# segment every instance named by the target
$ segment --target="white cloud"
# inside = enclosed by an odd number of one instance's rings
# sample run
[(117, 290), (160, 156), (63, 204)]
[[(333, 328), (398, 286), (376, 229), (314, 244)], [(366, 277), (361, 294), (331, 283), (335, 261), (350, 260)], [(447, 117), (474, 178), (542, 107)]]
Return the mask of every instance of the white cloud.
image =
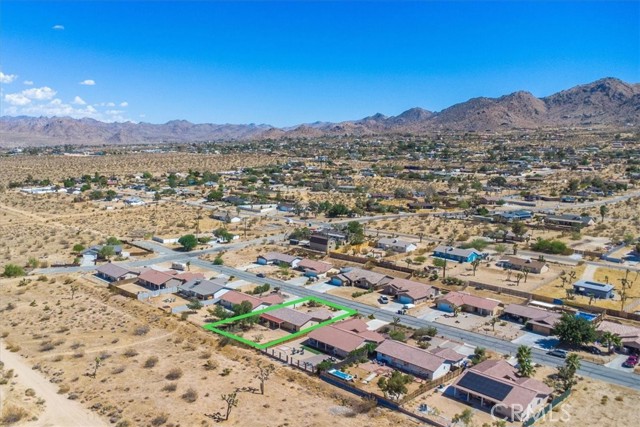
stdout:
[(12, 105), (17, 106), (24, 106), (31, 103), (32, 100), (50, 100), (55, 96), (57, 92), (51, 88), (44, 86), (46, 87), (26, 89), (18, 93), (7, 94), (4, 98), (6, 102)]
[(74, 100), (72, 102), (73, 104), (78, 105), (86, 105), (86, 103), (81, 97), (77, 96), (75, 96)]
[(5, 101), (11, 105), (18, 106), (23, 106), (28, 104), (32, 101), (21, 93), (14, 93), (12, 94), (8, 94), (4, 96)]
[(97, 83), (93, 80), (91, 79), (87, 79), (78, 83), (81, 85), (93, 86)]
[(53, 30), (57, 30), (60, 31), (65, 29), (66, 28), (62, 25), (58, 24), (52, 27)]
[(24, 85), (31, 86), (35, 83), (34, 82), (30, 80), (25, 80), (23, 83)]
[(127, 107), (129, 105), (127, 101), (124, 101), (120, 103), (119, 106), (122, 107)]
[(0, 72), (0, 83), (8, 84), (13, 82), (18, 76), (14, 74), (4, 74), (1, 70)]
[(40, 88), (36, 88), (26, 89), (21, 92), (23, 95), (30, 99), (37, 100), (48, 100), (53, 98), (57, 93), (56, 91), (46, 86)]

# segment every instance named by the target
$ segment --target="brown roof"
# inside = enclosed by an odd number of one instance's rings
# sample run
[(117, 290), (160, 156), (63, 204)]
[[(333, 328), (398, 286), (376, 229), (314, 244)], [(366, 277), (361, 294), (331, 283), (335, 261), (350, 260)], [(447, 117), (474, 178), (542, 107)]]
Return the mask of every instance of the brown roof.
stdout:
[(640, 349), (640, 328), (632, 326), (624, 325), (604, 320), (597, 327), (598, 332), (610, 332), (620, 337), (623, 346)]
[(129, 269), (120, 266), (116, 264), (111, 263), (107, 263), (100, 266), (96, 269), (97, 272), (115, 278), (119, 278), (131, 272)]
[(387, 339), (376, 348), (376, 352), (399, 360), (411, 365), (421, 368), (432, 373), (441, 367), (445, 363), (446, 359), (423, 350), (398, 341)]
[(220, 300), (227, 302), (234, 305), (242, 303), (243, 301), (247, 301), (251, 303), (253, 309), (257, 307), (263, 302), (260, 299), (247, 294), (232, 290), (230, 290), (221, 296)]
[(506, 256), (501, 259), (509, 263), (522, 269), (525, 267), (536, 270), (541, 270), (547, 263), (536, 260), (530, 259), (525, 259), (517, 257), (510, 256)]
[(205, 279), (205, 278), (204, 274), (200, 273), (184, 272), (183, 273), (179, 273), (177, 276), (178, 279), (183, 281), (186, 282), (196, 279)]
[(472, 295), (467, 293), (461, 292), (453, 291), (439, 298), (438, 301), (444, 301), (449, 303), (460, 307), (464, 305), (478, 308), (491, 311), (495, 309), (499, 305), (498, 301), (493, 300)]
[(266, 304), (269, 305), (274, 305), (283, 303), (284, 299), (281, 295), (276, 293), (272, 293), (264, 297), (260, 297), (261, 302)]
[[(452, 386), (464, 390), (472, 392), (476, 395), (480, 395), (492, 401), (498, 401), (507, 406), (516, 408), (527, 408), (537, 395), (548, 396), (553, 390), (540, 381), (532, 378), (521, 378), (517, 376), (517, 370), (512, 366), (503, 360), (487, 360), (474, 366), (455, 380)], [(492, 383), (506, 385), (506, 395), (500, 400), (493, 396), (489, 395)], [(465, 379), (466, 375), (478, 375), (483, 378), (482, 382), (473, 381), (472, 383), (466, 386), (460, 384), (466, 384)]]
[(360, 319), (349, 319), (347, 320), (319, 328), (309, 333), (308, 337), (346, 352), (350, 352), (358, 348), (366, 342), (382, 343), (385, 339), (383, 336), (373, 331), (368, 330), (366, 322)]
[(313, 319), (309, 314), (285, 307), (271, 311), (262, 314), (261, 317), (265, 318), (272, 321), (281, 322), (286, 322), (301, 327)]
[(319, 274), (325, 273), (333, 268), (331, 264), (319, 261), (315, 261), (310, 259), (305, 258), (298, 263), (298, 268), (301, 268), (303, 270), (311, 270)]
[(175, 276), (167, 272), (163, 272), (153, 269), (145, 269), (139, 276), (139, 280), (146, 281), (144, 282), (150, 283), (157, 286), (161, 286), (173, 278)]
[(395, 278), (387, 284), (395, 290), (396, 295), (406, 294), (414, 300), (427, 298), (437, 294), (437, 289), (429, 285), (401, 278)]
[(377, 284), (383, 282), (387, 282), (392, 280), (392, 278), (383, 274), (378, 273), (368, 270), (358, 268), (354, 268), (349, 271), (339, 274), (338, 277), (342, 277), (347, 279), (352, 282), (360, 279), (364, 279), (373, 284)]
[(430, 353), (443, 358), (450, 362), (455, 363), (465, 360), (466, 356), (459, 353), (454, 350), (449, 348), (440, 347), (430, 351)]

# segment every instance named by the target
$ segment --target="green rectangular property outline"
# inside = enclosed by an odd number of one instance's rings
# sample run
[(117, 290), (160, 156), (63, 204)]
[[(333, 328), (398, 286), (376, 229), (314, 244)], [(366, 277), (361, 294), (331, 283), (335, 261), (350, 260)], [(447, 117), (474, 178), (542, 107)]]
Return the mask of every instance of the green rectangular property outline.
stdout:
[[(311, 296), (268, 307), (264, 309), (225, 319), (212, 323), (204, 325), (203, 328), (255, 348), (261, 350), (304, 335), (318, 328), (329, 325), (357, 314), (357, 310), (353, 309), (312, 296)], [(264, 313), (297, 304), (303, 303), (308, 301), (311, 301), (346, 312), (333, 318), (291, 334), (262, 344), (256, 343), (234, 334), (216, 328), (216, 326), (234, 322), (249, 317), (258, 316)]]

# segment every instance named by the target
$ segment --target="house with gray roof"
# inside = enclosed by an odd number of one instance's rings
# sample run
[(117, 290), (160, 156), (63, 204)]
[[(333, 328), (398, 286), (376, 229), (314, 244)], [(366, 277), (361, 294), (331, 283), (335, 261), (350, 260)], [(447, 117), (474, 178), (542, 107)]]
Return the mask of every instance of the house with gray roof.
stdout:
[(378, 240), (377, 247), (387, 251), (391, 251), (401, 253), (408, 253), (416, 250), (418, 246), (414, 243), (396, 238), (381, 238)]
[(376, 359), (392, 367), (424, 379), (433, 380), (441, 377), (450, 371), (451, 365), (445, 358), (431, 353), (427, 351), (407, 344), (399, 341), (387, 339), (376, 348)]
[(257, 257), (257, 264), (264, 265), (272, 264), (275, 265), (286, 265), (295, 269), (302, 258), (290, 255), (277, 252), (269, 252), (264, 254)]
[(202, 300), (216, 299), (221, 297), (228, 290), (225, 286), (228, 280), (222, 279), (205, 280), (201, 279), (193, 279), (184, 283), (178, 287), (178, 292), (188, 298), (196, 298)]
[(96, 268), (96, 275), (100, 278), (109, 282), (113, 282), (133, 278), (138, 274), (126, 268), (116, 264), (110, 263), (106, 263)]
[(367, 270), (358, 268), (353, 268), (342, 273), (332, 277), (331, 284), (338, 286), (354, 286), (366, 289), (379, 289), (383, 287), (388, 283), (394, 279), (393, 277)]

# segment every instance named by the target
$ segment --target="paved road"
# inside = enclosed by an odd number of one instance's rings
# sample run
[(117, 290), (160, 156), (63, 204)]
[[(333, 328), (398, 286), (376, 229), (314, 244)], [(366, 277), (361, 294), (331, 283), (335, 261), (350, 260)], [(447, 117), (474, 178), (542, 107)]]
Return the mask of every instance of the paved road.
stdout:
[[(433, 326), (437, 328), (440, 334), (474, 346), (481, 346), (503, 354), (516, 355), (518, 345), (497, 338), (449, 326), (436, 323), (406, 315), (399, 315), (385, 310), (333, 295), (318, 292), (271, 278), (258, 278), (252, 273), (225, 266), (216, 266), (209, 262), (199, 259), (199, 255), (225, 250), (232, 250), (263, 241), (263, 238), (232, 244), (222, 245), (208, 249), (186, 253), (178, 252), (162, 255), (155, 259), (143, 260), (120, 264), (132, 267), (170, 261), (183, 262), (189, 261), (195, 265), (254, 283), (268, 283), (273, 287), (277, 287), (294, 295), (303, 296), (314, 296), (358, 310), (361, 314), (368, 316), (372, 314), (378, 319), (392, 323), (394, 317), (399, 317), (402, 324), (415, 328)], [(579, 374), (611, 383), (640, 390), (640, 376), (632, 375), (589, 362), (583, 361)], [(533, 348), (532, 353), (534, 361), (541, 364), (554, 367), (562, 363), (561, 359), (548, 355), (541, 350)], [(52, 268), (36, 270), (36, 274), (53, 273), (88, 272), (96, 269), (94, 267), (72, 267), (68, 268)], [(142, 242), (154, 247), (156, 243)], [(272, 238), (284, 238), (284, 234)]]
[[(385, 310), (336, 296), (317, 292), (304, 287), (294, 286), (278, 280), (269, 278), (258, 278), (253, 274), (226, 266), (214, 266), (207, 262), (200, 260), (192, 260), (192, 264), (211, 269), (217, 272), (255, 283), (268, 283), (273, 287), (279, 287), (283, 290), (299, 296), (315, 296), (357, 310), (363, 315), (368, 316), (372, 314), (378, 319), (392, 323), (394, 317), (399, 317), (402, 324), (415, 328), (435, 326), (440, 334), (471, 345), (484, 347), (500, 353), (514, 355), (516, 354), (518, 345), (500, 339), (453, 327), (432, 322), (406, 315), (398, 315)], [(640, 376), (631, 375), (589, 362), (583, 361), (579, 373), (585, 376), (615, 384), (640, 390)], [(554, 367), (562, 364), (564, 360), (548, 355), (543, 351), (533, 347), (532, 352), (534, 361), (543, 365)]]

